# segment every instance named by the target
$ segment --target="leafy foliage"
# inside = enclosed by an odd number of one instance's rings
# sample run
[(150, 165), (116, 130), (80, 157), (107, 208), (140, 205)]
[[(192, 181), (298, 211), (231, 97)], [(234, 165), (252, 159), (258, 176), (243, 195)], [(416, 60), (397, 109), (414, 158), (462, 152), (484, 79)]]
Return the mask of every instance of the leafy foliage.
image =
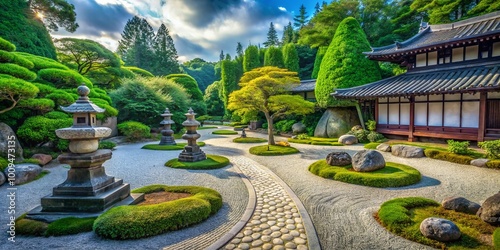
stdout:
[(264, 59), (264, 66), (274, 66), (280, 68), (285, 68), (283, 54), (282, 50), (277, 47), (273, 46), (271, 46), (267, 48)]
[(452, 140), (447, 140), (448, 146), (448, 151), (455, 154), (464, 155), (468, 154), (469, 150), (469, 145), (470, 145), (469, 141), (465, 141), (461, 142)]
[(37, 77), (35, 73), (24, 67), (20, 66), (16, 64), (8, 63), (4, 63), (0, 64), (0, 74), (3, 74), (8, 75), (28, 81), (32, 81), (33, 80)]
[(293, 43), (289, 43), (283, 47), (284, 67), (288, 69), (290, 71), (299, 72), (299, 59), (297, 51), (295, 46)]
[(456, 163), (461, 164), (469, 165), (470, 163), (474, 158), (470, 156), (466, 155), (461, 155), (450, 152), (432, 149), (425, 149), (424, 152), (425, 156), (430, 158), (447, 161)]
[(257, 46), (255, 45), (249, 45), (245, 50), (243, 62), (243, 66), (244, 72), (246, 72), (261, 66), (261, 64), (259, 58), (259, 50)]
[(317, 79), (321, 63), (324, 56), (325, 55), (328, 48), (329, 47), (323, 46), (321, 47), (319, 47), (318, 51), (317, 51), (314, 63), (314, 68), (311, 77), (313, 79)]
[(116, 147), (116, 143), (109, 141), (100, 141), (99, 144), (98, 148), (101, 149), (112, 149)]
[(199, 58), (194, 59), (187, 62), (183, 63), (182, 67), (185, 72), (196, 80), (201, 91), (204, 92), (209, 85), (215, 81), (220, 80), (220, 75), (218, 78), (215, 74), (215, 64), (211, 63)]
[(10, 42), (0, 37), (0, 50), (6, 51), (8, 52), (12, 52), (16, 50), (16, 46)]
[(50, 58), (22, 52), (14, 52), (15, 55), (28, 60), (34, 64), (33, 70), (37, 72), (42, 69), (45, 69), (50, 68), (67, 70), (70, 69), (66, 66)]
[(144, 69), (138, 67), (130, 66), (124, 66), (123, 68), (130, 71), (139, 76), (146, 77), (154, 77), (154, 75), (150, 72)]
[(49, 68), (47, 69), (43, 69), (38, 72), (39, 78), (45, 81), (52, 83), (55, 87), (60, 88), (75, 88), (84, 83), (90, 88), (93, 88), (92, 82), (75, 71), (50, 68)]
[[(35, 97), (39, 91), (37, 87), (29, 82), (4, 75), (0, 75), (0, 114), (4, 113), (13, 109), (20, 101)], [(8, 105), (4, 107), (2, 104)]]
[(208, 86), (205, 92), (203, 99), (207, 107), (207, 113), (211, 115), (221, 115), (221, 117), (224, 113), (224, 104), (220, 98), (219, 97), (220, 81), (215, 81), (215, 82)]
[(126, 121), (128, 122), (119, 123), (117, 127), (120, 132), (121, 133), (126, 136), (127, 140), (131, 141), (135, 141), (150, 137), (150, 129), (148, 126), (136, 121)]
[(275, 128), (277, 132), (288, 132), (292, 131), (292, 127), (295, 122), (296, 124), (296, 121), (294, 120), (283, 120), (279, 121), (275, 124)]
[(172, 74), (167, 76), (167, 79), (169, 79), (173, 81), (183, 87), (193, 100), (200, 101), (204, 100), (203, 99), (203, 94), (200, 89), (199, 90), (198, 84), (194, 78), (188, 75), (184, 74)]
[(491, 141), (479, 142), (478, 145), (480, 147), (486, 151), (488, 158), (495, 159), (500, 159), (500, 140), (495, 140)]
[(233, 61), (227, 60), (223, 60), (221, 63), (221, 80), (220, 95), (226, 109), (227, 109), (228, 105), (229, 94), (230, 94), (235, 90), (238, 88), (238, 81), (236, 73), (237, 63)]
[(43, 20), (45, 24), (49, 29), (54, 31), (58, 31), (58, 27), (63, 27), (69, 32), (74, 32), (79, 27), (76, 21), (76, 14), (74, 10), (74, 5), (69, 3), (64, 0), (28, 0), (29, 7), (34, 14), (41, 13), (43, 14)]
[(279, 45), (279, 41), (278, 37), (277, 32), (275, 29), (273, 22), (271, 22), (269, 28), (267, 35), (267, 39), (266, 42), (262, 43), (267, 47), (273, 46), (277, 46)]
[(152, 46), (153, 50), (153, 64), (151, 68), (151, 72), (156, 75), (162, 76), (170, 74), (181, 73), (179, 66), (178, 59), (177, 51), (174, 44), (172, 37), (170, 36), (168, 28), (162, 23), (154, 37)]
[(357, 86), (376, 81), (380, 79), (380, 72), (377, 63), (369, 60), (361, 53), (364, 51), (370, 51), (370, 47), (365, 35), (355, 18), (350, 17), (341, 22), (329, 47), (322, 61), (318, 75), (315, 93), (318, 105), (322, 107), (341, 106), (346, 106), (353, 105), (348, 101), (337, 100), (329, 96), (336, 88), (347, 88)]
[(68, 217), (59, 219), (49, 224), (45, 232), (45, 236), (56, 236), (69, 235), (92, 231), (94, 221), (96, 220), (96, 217), (85, 218)]
[(34, 147), (42, 144), (48, 142), (52, 142), (61, 150), (65, 150), (66, 141), (58, 138), (55, 133), (55, 130), (61, 128), (70, 127), (73, 123), (73, 118), (56, 119), (52, 119), (42, 116), (32, 116), (34, 117), (29, 117), (17, 131), (18, 138), (23, 142), (30, 147)]

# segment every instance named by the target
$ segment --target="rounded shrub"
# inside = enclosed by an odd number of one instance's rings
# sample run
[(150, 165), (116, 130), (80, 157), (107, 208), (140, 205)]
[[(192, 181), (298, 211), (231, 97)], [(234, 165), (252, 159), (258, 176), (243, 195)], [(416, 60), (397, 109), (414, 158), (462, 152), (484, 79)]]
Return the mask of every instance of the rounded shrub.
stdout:
[(77, 87), (83, 83), (92, 89), (92, 83), (87, 79), (78, 73), (74, 71), (70, 70), (57, 69), (53, 68), (49, 68), (47, 69), (43, 69), (38, 72), (38, 76), (43, 80), (47, 81), (53, 84), (58, 88), (73, 88)]
[(0, 62), (3, 63), (7, 63), (12, 61), (14, 57), (14, 54), (7, 51), (1, 50), (0, 51)]
[[(57, 90), (57, 89), (50, 85), (43, 83), (35, 82), (31, 83), (36, 86), (39, 90), (38, 97), (44, 97), (49, 94), (52, 93)], [(75, 92), (76, 94), (76, 91)]]
[(44, 117), (51, 119), (64, 119), (71, 118), (71, 115), (67, 113), (59, 111), (51, 111), (45, 114), (44, 113)]
[(126, 67), (121, 67), (124, 68), (126, 70), (130, 71), (140, 76), (147, 77), (154, 77), (154, 75), (148, 71), (144, 69), (136, 67), (130, 66), (124, 66)]
[(238, 138), (233, 139), (233, 142), (238, 143), (258, 143), (267, 142), (267, 140), (262, 138), (249, 137), (245, 137), (245, 138), (240, 137)]
[(98, 148), (101, 149), (112, 149), (116, 147), (116, 143), (109, 141), (100, 141), (99, 144)]
[(11, 61), (13, 63), (18, 65), (29, 69), (33, 69), (34, 67), (34, 63), (33, 63), (27, 59), (23, 58), (25, 57), (18, 56), (14, 54), (12, 55), (14, 55)]
[(189, 169), (196, 170), (218, 169), (227, 166), (229, 163), (229, 159), (225, 157), (216, 155), (206, 155), (207, 159), (201, 161), (193, 162), (182, 162), (177, 159), (179, 158), (176, 158), (172, 159), (165, 163), (165, 166), (173, 168)]
[(136, 121), (126, 121), (128, 122), (119, 123), (117, 127), (120, 132), (121, 133), (126, 136), (127, 140), (134, 141), (150, 137), (150, 129), (148, 126)]
[(73, 123), (73, 118), (55, 119), (50, 119), (46, 117), (40, 116), (33, 116), (28, 118), (18, 130), (17, 133), (19, 139), (27, 145), (33, 147), (48, 142), (55, 142), (57, 146), (57, 143), (61, 140), (55, 135), (55, 130), (61, 128), (70, 127)]
[(44, 98), (33, 99), (35, 98), (31, 99), (22, 100), (18, 103), (18, 107), (28, 108), (31, 109), (40, 111), (43, 113), (48, 112), (54, 109), (55, 105), (54, 101)]
[(6, 51), (11, 52), (16, 50), (16, 46), (10, 42), (0, 37), (0, 50), (2, 50)]
[(45, 57), (35, 55), (23, 52), (14, 52), (15, 55), (20, 57), (26, 59), (34, 64), (33, 70), (38, 71), (42, 69), (51, 68), (60, 69), (64, 69), (68, 70), (69, 68), (66, 66), (52, 59)]
[(421, 180), (421, 175), (419, 171), (409, 166), (390, 162), (386, 162), (386, 166), (382, 169), (371, 172), (361, 172), (351, 171), (352, 165), (344, 166), (331, 166), (324, 160), (319, 160), (309, 166), (308, 170), (312, 173), (321, 177), (358, 185), (377, 187), (397, 187), (411, 185), (417, 183)]
[(13, 76), (17, 78), (18, 78), (29, 81), (36, 79), (36, 73), (35, 73), (24, 67), (11, 63), (2, 63), (4, 64), (0, 64), (0, 74), (5, 74)]
[(186, 74), (171, 74), (167, 76), (167, 79), (171, 80), (175, 82), (185, 88), (187, 92), (191, 97), (193, 100), (202, 101), (203, 101), (203, 94), (200, 89), (198, 85), (198, 84), (194, 78)]
[(222, 196), (216, 191), (208, 188), (191, 186), (175, 186), (151, 185), (131, 191), (134, 193), (149, 193), (165, 191), (166, 192), (187, 193), (192, 194), (192, 196), (176, 200), (151, 205), (137, 206), (121, 206), (110, 209), (96, 219), (94, 223), (93, 228), (96, 234), (104, 238), (115, 239), (135, 239), (148, 237), (161, 234), (170, 231), (181, 229), (200, 222), (206, 219), (211, 215), (215, 214), (222, 206)]
[(65, 218), (59, 219), (49, 224), (45, 232), (44, 236), (58, 236), (78, 234), (79, 233), (92, 231), (94, 222), (96, 219), (96, 217), (84, 218), (67, 217)]
[(62, 90), (57, 90), (45, 96), (45, 98), (52, 99), (57, 107), (62, 106), (68, 106), (75, 102), (75, 100), (72, 95)]

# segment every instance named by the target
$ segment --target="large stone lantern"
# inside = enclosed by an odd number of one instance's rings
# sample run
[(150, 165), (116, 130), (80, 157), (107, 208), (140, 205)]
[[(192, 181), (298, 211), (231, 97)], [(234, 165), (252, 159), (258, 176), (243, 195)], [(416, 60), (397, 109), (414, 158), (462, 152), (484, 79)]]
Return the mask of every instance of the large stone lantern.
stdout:
[(111, 159), (113, 153), (108, 149), (98, 149), (98, 139), (111, 135), (111, 129), (106, 127), (96, 127), (96, 114), (106, 111), (91, 102), (88, 97), (90, 90), (84, 85), (78, 87), (77, 91), (80, 97), (76, 102), (67, 107), (60, 107), (66, 112), (73, 114), (73, 126), (56, 130), (56, 135), (60, 138), (70, 140), (69, 147), (70, 153), (61, 154), (58, 158), (60, 163), (70, 164), (71, 168), (68, 172), (66, 181), (53, 188), (53, 193), (41, 199), (41, 205), (28, 213), (28, 217), (50, 221), (57, 218), (70, 216), (83, 217), (102, 212), (114, 205), (133, 204), (143, 199), (143, 195), (130, 197), (130, 185), (122, 180), (107, 175), (102, 164), (107, 160)]
[(164, 126), (162, 130), (161, 131), (162, 136), (159, 145), (176, 145), (175, 139), (172, 136), (174, 132), (171, 128), (171, 125), (175, 123), (172, 119), (171, 119), (172, 115), (167, 107), (163, 114), (160, 115), (165, 118), (159, 123)]
[(201, 124), (195, 120), (195, 114), (191, 107), (186, 114), (187, 120), (181, 124), (186, 128), (186, 133), (181, 137), (189, 142), (179, 156), (178, 160), (182, 162), (192, 162), (201, 161), (207, 159), (205, 154), (196, 143), (196, 140), (202, 136), (196, 132), (196, 128)]

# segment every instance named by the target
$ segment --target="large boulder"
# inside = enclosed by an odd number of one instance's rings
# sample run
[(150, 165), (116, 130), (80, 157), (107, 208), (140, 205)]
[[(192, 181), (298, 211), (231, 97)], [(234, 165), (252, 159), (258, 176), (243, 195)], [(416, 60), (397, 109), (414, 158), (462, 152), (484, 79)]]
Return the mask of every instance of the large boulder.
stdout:
[(352, 163), (352, 159), (350, 155), (348, 153), (344, 152), (333, 152), (329, 154), (328, 154), (326, 158), (327, 163), (332, 166), (344, 166), (349, 165)]
[(486, 199), (479, 210), (478, 209), (477, 215), (484, 221), (492, 225), (496, 226), (500, 226), (500, 192)]
[(403, 145), (395, 145), (391, 146), (391, 153), (396, 156), (407, 158), (420, 158), (426, 156), (424, 155), (424, 151), (422, 148), (413, 146)]
[(43, 154), (35, 154), (30, 158), (36, 159), (39, 163), (39, 164), (43, 166), (49, 163), (53, 159), (51, 155)]
[(339, 137), (338, 142), (343, 144), (346, 145), (350, 145), (358, 143), (357, 137), (353, 135), (347, 134)]
[(8, 149), (15, 150), (14, 154), (15, 156), (15, 161), (17, 162), (24, 161), (23, 154), (23, 150), (20, 143), (19, 142), (15, 133), (14, 132), (7, 124), (0, 122), (0, 157), (6, 158), (7, 160), (9, 151)]
[(352, 158), (352, 166), (355, 171), (360, 172), (369, 172), (384, 168), (386, 164), (385, 160), (382, 154), (377, 151), (373, 150), (361, 150), (354, 154)]
[(440, 218), (431, 217), (424, 219), (420, 225), (420, 230), (423, 235), (428, 238), (436, 240), (441, 242), (445, 242), (454, 241), (460, 239), (461, 233), (459, 229), (452, 221)]
[(351, 107), (346, 107), (342, 108), (338, 107), (336, 108), (328, 108), (323, 115), (319, 121), (315, 129), (314, 136), (319, 137), (326, 137), (335, 138), (347, 133), (350, 129), (352, 127), (357, 124), (360, 124), (357, 112), (355, 108)]
[(443, 200), (441, 204), (442, 204), (443, 208), (460, 212), (471, 214), (476, 214), (479, 209), (481, 206), (478, 204), (474, 202), (470, 201), (463, 197), (448, 197)]
[[(33, 180), (42, 172), (42, 168), (39, 166), (35, 164), (27, 163), (23, 163), (19, 164), (15, 164), (15, 179), (14, 183), (17, 185), (25, 183)], [(4, 170), (5, 175), (8, 176), (9, 167)]]
[(376, 148), (378, 150), (384, 152), (391, 152), (391, 146), (389, 144), (385, 143), (383, 143), (379, 144)]
[(292, 125), (292, 131), (294, 134), (298, 134), (303, 133), (306, 131), (306, 126), (301, 122), (299, 122)]
[(0, 186), (4, 184), (6, 182), (6, 178), (3, 172), (0, 172)]

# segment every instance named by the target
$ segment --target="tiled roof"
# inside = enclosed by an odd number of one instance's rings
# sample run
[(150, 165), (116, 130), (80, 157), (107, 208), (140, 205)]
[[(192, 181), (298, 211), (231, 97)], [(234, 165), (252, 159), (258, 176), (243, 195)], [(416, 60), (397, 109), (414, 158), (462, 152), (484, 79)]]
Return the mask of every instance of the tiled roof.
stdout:
[(385, 55), (410, 51), (420, 48), (422, 48), (439, 45), (446, 43), (461, 41), (493, 34), (500, 34), (500, 10), (489, 14), (449, 24), (435, 25), (431, 25), (413, 37), (405, 41), (382, 47), (372, 48), (372, 52), (365, 52), (364, 54), (371, 56)]
[(314, 91), (316, 83), (316, 79), (311, 79), (309, 80), (304, 80), (300, 81), (300, 85), (299, 85), (292, 90), (292, 92), (301, 92)]
[(345, 89), (338, 89), (332, 95), (338, 98), (365, 99), (387, 96), (405, 96), (446, 93), (455, 92), (455, 93), (471, 91), (476, 91), (488, 89), (495, 89), (500, 90), (500, 64), (497, 62), (482, 65), (448, 68), (439, 70), (429, 70), (415, 71), (388, 78), (375, 82), (361, 86)]
[(102, 113), (106, 110), (99, 107), (84, 97), (83, 99), (81, 98), (79, 99), (74, 103), (69, 106), (65, 107), (61, 106), (62, 110), (68, 113)]

